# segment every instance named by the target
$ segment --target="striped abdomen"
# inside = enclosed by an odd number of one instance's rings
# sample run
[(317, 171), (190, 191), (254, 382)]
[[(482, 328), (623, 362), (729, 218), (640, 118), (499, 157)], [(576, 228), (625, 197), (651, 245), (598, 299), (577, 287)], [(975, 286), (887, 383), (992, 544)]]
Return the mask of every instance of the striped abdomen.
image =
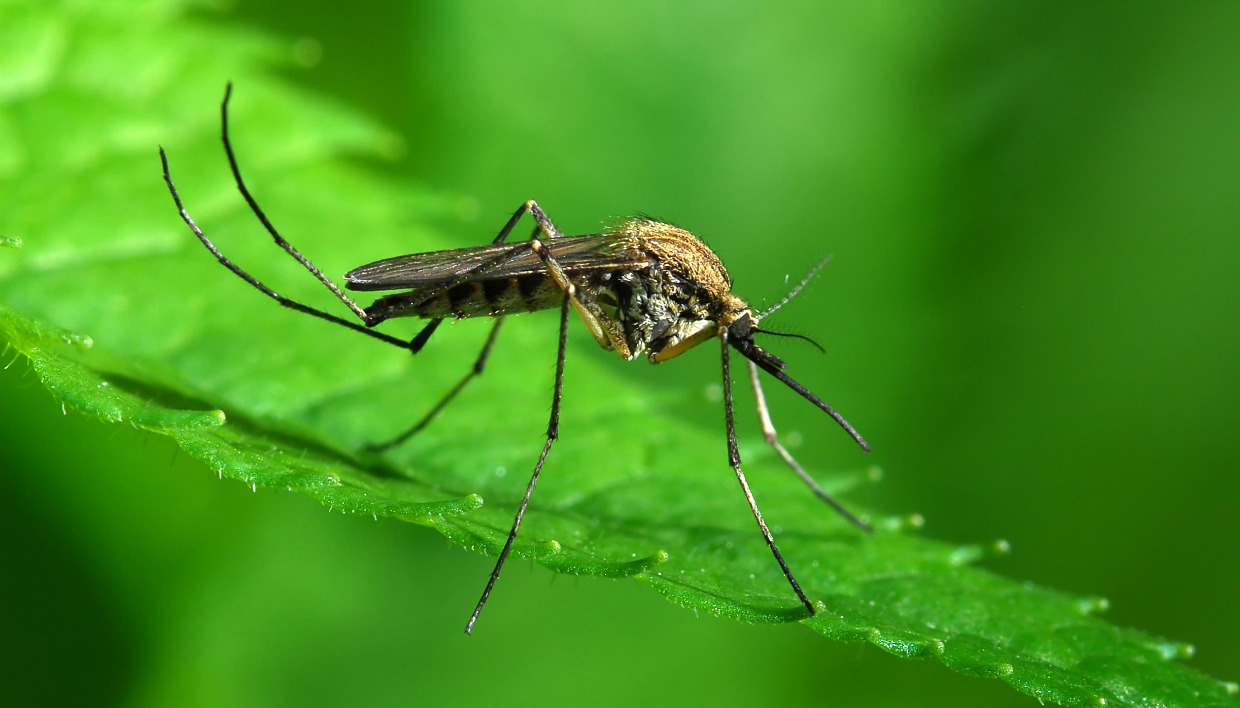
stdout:
[(471, 280), (442, 290), (438, 287), (421, 288), (382, 297), (365, 310), (370, 315), (385, 319), (400, 317), (444, 318), (450, 317), (461, 318), (501, 315), (541, 310), (560, 306), (565, 292), (545, 273), (532, 273), (515, 276)]

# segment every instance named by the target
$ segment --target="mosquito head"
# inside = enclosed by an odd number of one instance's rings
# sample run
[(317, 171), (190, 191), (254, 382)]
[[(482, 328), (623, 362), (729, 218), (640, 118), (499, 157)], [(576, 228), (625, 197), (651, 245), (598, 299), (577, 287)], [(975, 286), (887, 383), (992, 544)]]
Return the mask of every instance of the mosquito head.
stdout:
[(771, 373), (784, 371), (787, 365), (783, 360), (759, 346), (755, 340), (755, 335), (759, 333), (766, 333), (759, 329), (757, 319), (751, 311), (746, 310), (730, 322), (726, 327), (728, 343), (736, 350), (763, 369)]

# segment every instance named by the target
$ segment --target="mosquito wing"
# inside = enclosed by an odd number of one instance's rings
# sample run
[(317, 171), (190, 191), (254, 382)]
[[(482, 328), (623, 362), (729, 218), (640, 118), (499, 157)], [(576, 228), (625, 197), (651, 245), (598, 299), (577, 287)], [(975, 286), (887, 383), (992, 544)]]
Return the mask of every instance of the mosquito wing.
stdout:
[[(527, 242), (519, 242), (419, 253), (385, 259), (356, 268), (345, 275), (348, 289), (366, 291), (405, 289), (421, 289), (447, 284), (516, 277), (546, 272), (544, 264)], [(635, 254), (620, 247), (621, 239), (615, 233), (553, 238), (543, 242), (553, 257), (568, 274), (586, 271), (640, 267)]]

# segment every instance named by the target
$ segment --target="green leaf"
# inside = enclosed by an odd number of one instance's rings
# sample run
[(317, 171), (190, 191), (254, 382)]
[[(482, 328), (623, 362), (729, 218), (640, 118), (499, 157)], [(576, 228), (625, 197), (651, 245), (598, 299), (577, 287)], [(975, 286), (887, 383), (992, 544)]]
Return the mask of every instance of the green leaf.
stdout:
[[(418, 358), (276, 306), (219, 266), (180, 223), (160, 178), (155, 145), (164, 144), (187, 207), (228, 256), (289, 297), (333, 308), (330, 295), (273, 245), (235, 192), (217, 143), (217, 104), (227, 79), (236, 80), (233, 133), (251, 187), (281, 230), (327, 273), (403, 252), (469, 245), (440, 232), (464, 233), (455, 202), (345, 159), (389, 155), (399, 141), (349, 110), (290, 89), (262, 72), (279, 56), (275, 42), (180, 19), (175, 2), (111, 11), (73, 5), (53, 16), (30, 2), (6, 9), (0, 137), (4, 246), (0, 259), (0, 331), (58, 400), (89, 415), (168, 436), (220, 474), (254, 487), (288, 488), (309, 495), (334, 509), (425, 524), (465, 548), (492, 555), (502, 545), (546, 426), (555, 338), (554, 312), (512, 318), (483, 375), (423, 434), (384, 457), (360, 453), (366, 443), (386, 439), (412, 422), (463, 374), (487, 332), (484, 322), (445, 326)], [(862, 535), (816, 502), (749, 428), (741, 447), (755, 492), (799, 580), (822, 611), (807, 620), (757, 532), (727, 466), (718, 402), (699, 392), (704, 384), (669, 386), (681, 361), (661, 366), (649, 383), (603, 353), (576, 327), (570, 344), (562, 428), (513, 553), (565, 574), (634, 578), (684, 607), (753, 622), (799, 621), (828, 638), (872, 643), (899, 657), (935, 657), (958, 672), (1000, 679), (1041, 701), (1066, 705), (1231, 705), (1237, 690), (1183, 666), (1189, 647), (1104, 623), (1093, 615), (1106, 604), (1005, 579), (971, 565), (1004, 545), (956, 546), (919, 538), (912, 520), (871, 514), (877, 533)], [(866, 470), (832, 477), (827, 488), (843, 493), (874, 475)], [(841, 435), (821, 415), (796, 425), (808, 435)], [(709, 345), (693, 355), (713, 365)]]

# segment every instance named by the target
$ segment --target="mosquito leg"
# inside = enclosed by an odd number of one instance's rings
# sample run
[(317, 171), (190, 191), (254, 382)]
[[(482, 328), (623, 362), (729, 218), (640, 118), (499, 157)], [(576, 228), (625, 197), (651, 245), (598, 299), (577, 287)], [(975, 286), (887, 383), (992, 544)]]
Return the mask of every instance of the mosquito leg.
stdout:
[(469, 381), (482, 373), (503, 321), (503, 317), (497, 317), (479, 355), (470, 371), (419, 420), (413, 425), (392, 439), (379, 443), (370, 444), (365, 447), (366, 451), (374, 453), (382, 452), (392, 448), (404, 442), (422, 430), (456, 397)]
[(787, 465), (812, 491), (818, 498), (831, 507), (851, 523), (865, 531), (872, 531), (871, 527), (848, 510), (839, 502), (823, 490), (783, 446), (779, 441), (771, 419), (759, 378), (757, 365), (748, 360), (748, 367), (756, 402), (756, 406), (766, 442), (775, 450)]
[[(518, 222), (527, 213), (534, 217), (536, 224), (530, 238), (530, 246), (540, 257), (557, 283), (563, 289), (570, 303), (584, 308), (589, 312), (598, 311), (597, 305), (568, 280), (567, 276), (539, 237), (544, 235), (549, 243), (562, 235), (535, 200), (529, 200), (521, 205), (504, 225), (492, 243), (497, 244), (505, 242)], [(482, 373), (499, 331), (502, 316), (497, 321), (470, 371), (416, 423), (393, 439), (366, 446), (368, 452), (381, 452), (401, 444), (426, 427), (460, 392), (473, 379)], [(410, 350), (414, 353), (418, 352), (441, 320), (433, 320), (410, 344)], [(505, 254), (495, 261), (482, 264), (472, 271), (468, 277), (476, 277), (487, 270), (501, 266), (513, 254)], [(430, 299), (458, 283), (454, 282), (424, 294), (423, 299)]]
[(182, 219), (213, 256), (223, 265), (236, 275), (267, 296), (273, 299), (283, 306), (340, 325), (402, 348), (409, 348), (409, 343), (386, 334), (372, 330), (360, 323), (348, 320), (290, 299), (281, 295), (235, 264), (220, 252), (189, 215), (172, 180), (166, 153), (161, 147), (160, 154), (164, 179)]
[(530, 200), (523, 205), (523, 209), (529, 212), (534, 218), (540, 230), (546, 234), (549, 238), (557, 238), (562, 236), (562, 234), (549, 218), (540, 206), (534, 200)]
[(728, 333), (726, 328), (720, 328), (720, 337), (722, 344), (722, 371), (724, 406), (729, 459), (754, 517), (768, 546), (776, 559), (790, 585), (811, 616), (816, 615), (816, 610), (801, 588), (779, 550), (763, 518), (742, 470), (735, 430), (730, 370)]
[[(230, 137), (228, 111), (232, 89), (229, 82), (221, 106), (221, 139), (237, 188), (252, 211), (279, 247), (296, 260), (360, 319), (359, 323), (285, 297), (233, 262), (221, 252), (198, 226), (186, 209), (172, 179), (166, 154), (162, 147), (159, 151), (166, 185), (184, 222), (218, 262), (253, 287), (283, 306), (345, 327), (416, 354), (423, 348), (442, 322), (442, 318), (434, 318), (408, 341), (374, 330), (374, 326), (385, 320), (386, 316), (369, 312), (349, 297), (279, 233), (250, 191), (242, 175)], [(464, 387), (472, 379), (481, 374), (497, 336), (501, 319), (497, 320), (473, 367), (420, 421), (392, 441), (370, 446), (371, 451), (381, 451), (404, 441), (425, 427)], [(522, 216), (530, 212), (538, 223), (535, 233), (544, 232), (551, 238), (561, 235), (533, 200), (523, 204), (509, 219), (494, 239), (495, 244), (504, 242)], [(477, 269), (482, 271), (502, 266), (504, 257)], [(426, 295), (427, 299), (438, 295), (437, 290)], [(442, 288), (447, 290), (456, 282)]]
[(225, 96), (221, 105), (221, 137), (227, 158), (238, 189), (252, 211), (279, 247), (295, 259), (330, 291), (360, 319), (369, 326), (376, 324), (359, 305), (346, 295), (299, 251), (280, 235), (250, 192), (241, 174), (229, 134), (228, 107), (231, 96), (232, 86), (231, 82), (227, 85)]
[[(561, 237), (561, 233), (538, 204), (533, 200), (529, 200), (521, 207), (532, 215), (537, 223), (530, 240), (530, 246), (543, 262), (551, 276), (568, 295), (574, 306), (597, 317), (599, 310), (591, 298), (573, 285), (560, 265), (554, 258), (549, 247), (554, 244), (554, 239)], [(548, 237), (545, 242), (538, 237), (540, 233)]]
[(561, 309), (558, 348), (551, 410), (546, 435), (547, 439), (541, 452), (518, 509), (508, 536), (500, 552), (494, 569), (476, 607), (465, 628), (467, 635), (471, 632), (500, 574), (507, 557), (516, 538), (525, 512), (548, 454), (559, 434), (558, 430), (563, 384), (563, 378), (566, 350), (568, 321), (571, 293), (566, 293)]
[(358, 323), (284, 297), (233, 262), (222, 253), (196, 224), (186, 209), (172, 179), (167, 156), (162, 146), (159, 151), (165, 183), (183, 220), (199, 240), (220, 263), (247, 283), (283, 306), (360, 332), (378, 340), (416, 352), (415, 343), (420, 347), (429, 335), (417, 337), (410, 342), (370, 329), (378, 322), (366, 315), (365, 311), (343, 293), (300, 253), (279, 234), (249, 191), (240, 172), (228, 132), (228, 106), (232, 87), (229, 83), (221, 107), (221, 138), (238, 188), (248, 205), (280, 247), (295, 258), (342, 301), (362, 322)]
[[(473, 366), (467, 374), (417, 422), (395, 437), (387, 441), (366, 445), (366, 451), (376, 453), (383, 452), (404, 442), (425, 428), (464, 388), (468, 382), (482, 373), (498, 334), (503, 317), (498, 317)], [(513, 229), (522, 217), (530, 211), (530, 206), (538, 207), (532, 200), (521, 205), (508, 220), (491, 243), (500, 244), (507, 240)], [(442, 318), (432, 319), (410, 342), (408, 347), (412, 353), (419, 353), (441, 322)], [(471, 278), (481, 271), (502, 265), (502, 259), (492, 263), (484, 264), (470, 274)], [(423, 299), (431, 299), (457, 283), (452, 283), (447, 286), (430, 291)]]
[[(525, 203), (522, 208), (530, 213), (535, 219), (537, 223), (529, 242), (531, 248), (542, 261), (552, 279), (568, 294), (571, 303), (583, 320), (591, 333), (600, 344), (610, 340), (606, 347), (615, 349), (622, 357), (629, 358), (629, 351), (625, 343), (608, 335), (603, 324), (609, 318), (587, 291), (578, 289), (571, 281), (552, 253), (555, 241), (563, 235), (536, 202), (532, 200)], [(546, 235), (545, 240), (539, 238), (539, 234)]]

